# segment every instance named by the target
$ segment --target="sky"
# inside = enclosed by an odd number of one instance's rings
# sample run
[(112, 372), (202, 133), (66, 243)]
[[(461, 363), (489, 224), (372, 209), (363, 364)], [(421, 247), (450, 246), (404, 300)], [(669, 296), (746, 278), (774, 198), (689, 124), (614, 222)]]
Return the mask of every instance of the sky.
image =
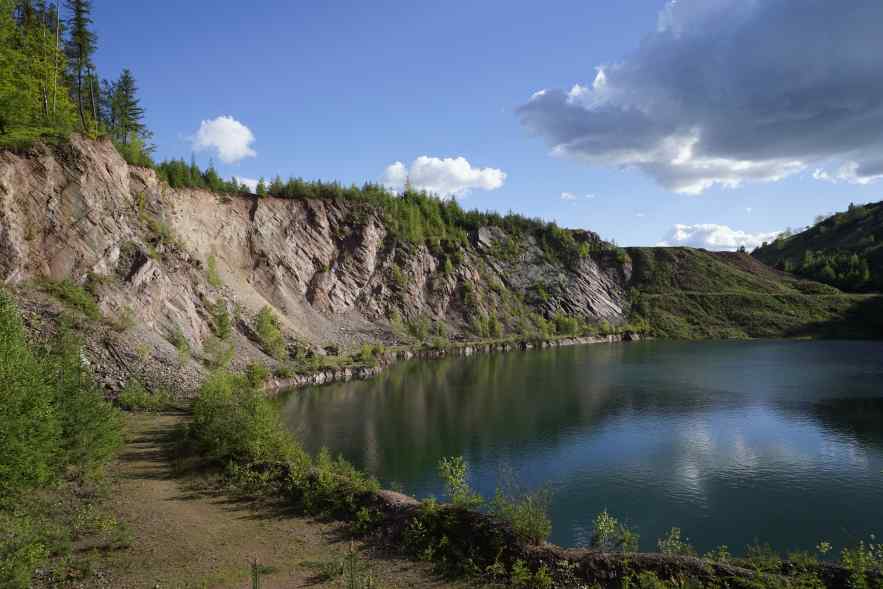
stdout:
[(688, 245), (713, 249), (752, 248), (780, 231), (813, 223), (814, 216), (847, 208), (848, 204), (882, 200), (883, 178), (883, 4), (877, 0), (627, 0), (552, 0), (544, 3), (515, 0), (370, 0), (263, 0), (246, 4), (229, 0), (139, 2), (94, 0), (94, 19), (99, 41), (96, 63), (101, 76), (114, 79), (127, 66), (136, 76), (158, 159), (194, 156), (203, 166), (212, 161), (223, 176), (254, 180), (280, 175), (354, 183), (381, 182), (396, 190), (405, 181), (481, 210), (511, 211), (593, 231), (621, 245)]

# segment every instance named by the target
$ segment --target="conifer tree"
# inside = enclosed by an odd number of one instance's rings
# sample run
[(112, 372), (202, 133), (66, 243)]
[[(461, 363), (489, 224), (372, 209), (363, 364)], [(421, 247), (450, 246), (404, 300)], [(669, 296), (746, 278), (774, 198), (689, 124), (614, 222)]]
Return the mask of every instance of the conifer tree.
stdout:
[(116, 140), (127, 145), (133, 138), (138, 137), (144, 139), (148, 139), (146, 127), (144, 123), (144, 110), (141, 106), (137, 93), (137, 87), (134, 77), (129, 69), (124, 69), (119, 79), (113, 86), (113, 93), (111, 101), (111, 107), (113, 122), (113, 129)]
[(92, 22), (91, 15), (91, 0), (66, 0), (66, 5), (71, 12), (71, 16), (69, 20), (70, 36), (66, 46), (66, 52), (70, 61), (71, 77), (73, 81), (73, 97), (77, 105), (83, 130), (88, 129), (85, 108), (86, 93), (88, 89), (84, 87), (88, 73), (94, 68), (92, 58), (96, 47), (97, 37), (91, 29)]

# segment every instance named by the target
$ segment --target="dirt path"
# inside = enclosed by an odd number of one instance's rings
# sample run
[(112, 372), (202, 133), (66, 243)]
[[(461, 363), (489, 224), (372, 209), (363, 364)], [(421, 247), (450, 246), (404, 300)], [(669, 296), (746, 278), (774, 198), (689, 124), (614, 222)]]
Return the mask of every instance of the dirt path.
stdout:
[(100, 585), (118, 588), (251, 588), (250, 563), (256, 561), (268, 571), (262, 577), (261, 589), (330, 586), (340, 585), (344, 578), (330, 579), (322, 573), (339, 565), (352, 549), (357, 554), (364, 568), (361, 574), (373, 577), (378, 587), (445, 587), (449, 585), (432, 577), (425, 564), (383, 557), (364, 545), (351, 543), (344, 526), (285, 513), (282, 506), (270, 506), (242, 500), (217, 492), (205, 480), (193, 475), (178, 474), (164, 452), (168, 437), (183, 417), (172, 415), (133, 415), (129, 421), (129, 441), (115, 468), (115, 480), (109, 507), (131, 530), (132, 542), (130, 548), (106, 554), (100, 566), (104, 578)]

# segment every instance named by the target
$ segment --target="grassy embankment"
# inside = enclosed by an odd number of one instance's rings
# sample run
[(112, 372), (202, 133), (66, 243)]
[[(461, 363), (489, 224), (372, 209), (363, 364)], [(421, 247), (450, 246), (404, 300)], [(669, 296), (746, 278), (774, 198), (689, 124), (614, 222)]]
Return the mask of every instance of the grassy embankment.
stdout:
[(633, 265), (632, 291), (633, 313), (650, 323), (652, 334), (661, 337), (688, 339), (708, 338), (849, 337), (883, 337), (883, 299), (872, 295), (846, 294), (835, 288), (772, 269), (743, 253), (716, 253), (686, 248), (628, 248)]

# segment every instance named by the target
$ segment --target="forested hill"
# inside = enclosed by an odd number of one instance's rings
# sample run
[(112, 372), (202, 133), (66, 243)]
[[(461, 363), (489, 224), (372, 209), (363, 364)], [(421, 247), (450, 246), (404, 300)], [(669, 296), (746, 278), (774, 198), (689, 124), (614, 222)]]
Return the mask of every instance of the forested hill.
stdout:
[(850, 205), (848, 210), (819, 220), (815, 225), (799, 233), (783, 237), (754, 251), (752, 255), (759, 260), (778, 269), (854, 292), (883, 292), (883, 201), (864, 205)]

